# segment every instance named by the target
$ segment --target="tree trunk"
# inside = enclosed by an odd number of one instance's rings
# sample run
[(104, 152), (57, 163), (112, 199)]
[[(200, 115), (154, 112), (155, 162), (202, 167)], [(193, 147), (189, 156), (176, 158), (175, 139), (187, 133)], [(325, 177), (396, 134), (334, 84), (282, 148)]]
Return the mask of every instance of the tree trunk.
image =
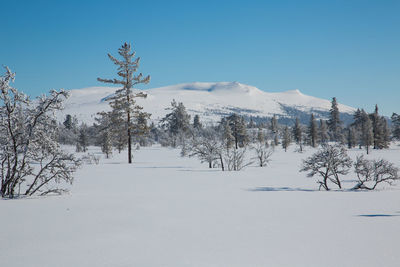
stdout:
[(132, 151), (131, 142), (131, 132), (129, 127), (128, 129), (128, 163), (131, 164), (132, 162), (132, 158), (131, 149)]

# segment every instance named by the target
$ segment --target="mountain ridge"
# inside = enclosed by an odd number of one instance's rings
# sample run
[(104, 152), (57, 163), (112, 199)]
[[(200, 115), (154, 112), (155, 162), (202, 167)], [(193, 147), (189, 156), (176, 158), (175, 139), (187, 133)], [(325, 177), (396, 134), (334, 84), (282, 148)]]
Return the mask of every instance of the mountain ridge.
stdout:
[[(168, 111), (166, 110), (174, 99), (178, 102), (182, 102), (187, 109), (190, 115), (199, 114), (203, 122), (218, 122), (222, 117), (235, 112), (246, 117), (252, 117), (267, 118), (276, 115), (280, 118), (285, 119), (292, 119), (297, 113), (300, 117), (304, 118), (312, 112), (316, 113), (316, 117), (326, 119), (331, 105), (331, 101), (303, 94), (299, 89), (290, 90), (282, 92), (269, 92), (263, 91), (256, 87), (236, 82), (194, 82), (192, 83), (184, 83), (143, 90), (134, 89), (135, 92), (143, 91), (149, 96), (145, 99), (138, 99), (137, 102), (144, 107), (145, 112), (152, 113), (152, 120), (159, 121)], [(97, 112), (110, 110), (107, 100), (115, 91), (119, 87), (106, 87), (95, 86), (86, 88), (69, 90), (70, 96), (66, 101), (64, 110), (58, 114), (60, 120), (67, 114), (76, 115), (78, 119), (87, 123), (92, 123)], [(356, 109), (339, 103), (339, 109), (342, 114), (351, 115)]]

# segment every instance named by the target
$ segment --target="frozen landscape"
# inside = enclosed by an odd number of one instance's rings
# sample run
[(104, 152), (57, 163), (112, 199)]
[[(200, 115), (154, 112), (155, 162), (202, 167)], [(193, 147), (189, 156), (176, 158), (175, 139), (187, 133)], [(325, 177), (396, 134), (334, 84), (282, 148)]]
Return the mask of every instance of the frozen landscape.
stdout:
[(400, 267), (400, 52), (400, 1), (362, 1), (358, 0), (316, 1), (78, 1), (1, 1), (0, 89), (0, 267)]
[[(400, 245), (400, 187), (381, 186), (377, 191), (347, 191), (354, 183), (354, 176), (349, 175), (344, 178), (344, 191), (319, 191), (314, 178), (307, 178), (305, 173), (299, 173), (301, 161), (316, 150), (308, 147), (304, 153), (294, 153), (294, 144), (286, 154), (280, 147), (276, 148), (269, 166), (262, 168), (254, 164), (239, 172), (223, 172), (218, 169), (212, 169), (193, 158), (180, 158), (178, 149), (163, 148), (157, 145), (152, 147), (146, 147), (134, 152), (134, 164), (126, 164), (126, 155), (116, 153), (112, 159), (105, 159), (102, 154), (99, 165), (84, 165), (76, 174), (75, 181), (69, 194), (58, 196), (36, 197), (0, 201), (0, 209), (3, 215), (0, 225), (0, 257), (2, 266), (174, 266), (349, 266), (374, 266), (397, 267), (400, 261), (398, 249)], [(400, 147), (393, 144), (390, 150), (373, 151), (368, 157), (373, 158), (382, 157), (398, 164), (400, 160)], [(349, 153), (353, 159), (365, 150), (351, 149)], [(91, 147), (89, 151), (101, 155), (97, 148)]]

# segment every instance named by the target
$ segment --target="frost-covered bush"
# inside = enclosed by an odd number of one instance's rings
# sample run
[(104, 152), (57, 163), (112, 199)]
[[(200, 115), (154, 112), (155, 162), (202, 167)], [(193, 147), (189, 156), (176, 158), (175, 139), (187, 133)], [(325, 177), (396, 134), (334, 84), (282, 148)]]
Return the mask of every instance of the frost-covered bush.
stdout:
[(54, 116), (55, 111), (61, 109), (63, 100), (67, 97), (66, 91), (51, 91), (48, 96), (43, 95), (32, 101), (27, 96), (9, 85), (14, 79), (15, 74), (6, 67), (6, 73), (0, 77), (0, 171), (1, 186), (0, 191), (1, 196), (11, 198), (20, 195), (46, 194), (52, 192), (63, 192), (57, 185), (63, 182), (72, 184), (73, 174), (81, 162), (71, 154), (62, 151), (58, 142), (58, 126)]
[(341, 189), (342, 188), (340, 179), (338, 175), (347, 175), (352, 165), (352, 161), (347, 154), (346, 150), (343, 146), (339, 145), (324, 145), (322, 148), (310, 157), (303, 161), (302, 168), (300, 171), (304, 171), (308, 172), (307, 176), (312, 177), (318, 175), (323, 179), (316, 182), (320, 185), (319, 189), (324, 188), (325, 190), (329, 190), (328, 181), (330, 181), (335, 184)]
[(378, 184), (383, 183), (387, 183), (391, 186), (395, 181), (400, 179), (399, 174), (399, 168), (395, 167), (393, 163), (388, 162), (388, 161), (383, 159), (377, 160), (369, 160), (365, 159), (363, 155), (357, 157), (356, 161), (354, 164), (355, 172), (357, 176), (358, 180), (357, 185), (352, 189), (361, 189), (374, 190)]

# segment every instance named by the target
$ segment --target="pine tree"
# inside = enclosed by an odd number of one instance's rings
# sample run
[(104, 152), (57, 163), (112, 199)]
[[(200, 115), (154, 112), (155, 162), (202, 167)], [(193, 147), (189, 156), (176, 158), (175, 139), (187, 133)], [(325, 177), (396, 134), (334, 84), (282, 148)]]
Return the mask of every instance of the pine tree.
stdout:
[(221, 122), (223, 134), (222, 133), (222, 138), (224, 145), (224, 146), (228, 151), (234, 145), (235, 141), (235, 139), (232, 133), (231, 127), (229, 125), (228, 121), (224, 120), (221, 121)]
[(118, 66), (118, 75), (122, 79), (106, 79), (98, 78), (97, 80), (101, 82), (122, 85), (121, 89), (116, 90), (115, 95), (109, 99), (110, 105), (115, 112), (115, 115), (118, 115), (124, 123), (123, 128), (126, 133), (128, 148), (128, 163), (132, 163), (132, 132), (135, 128), (134, 120), (137, 115), (142, 109), (142, 107), (136, 104), (135, 98), (145, 98), (147, 95), (143, 93), (134, 93), (132, 89), (135, 85), (142, 83), (147, 84), (150, 80), (150, 76), (143, 77), (142, 73), (135, 75), (139, 66), (140, 56), (135, 59), (135, 52), (131, 52), (131, 48), (130, 44), (124, 43), (118, 51), (119, 54), (122, 58), (122, 60), (118, 60), (110, 54), (107, 55), (113, 63)]
[(331, 103), (330, 116), (330, 117), (328, 121), (328, 127), (333, 141), (342, 143), (343, 141), (342, 128), (342, 122), (340, 119), (340, 115), (337, 101), (335, 97), (334, 96)]
[(257, 132), (257, 140), (259, 143), (263, 143), (265, 146), (266, 141), (265, 140), (265, 136), (263, 131), (262, 128), (259, 128)]
[(76, 147), (76, 151), (79, 152), (86, 152), (89, 144), (88, 145), (88, 140), (87, 125), (83, 123), (82, 124), (79, 128), (79, 132)]
[(382, 122), (383, 135), (382, 142), (382, 148), (388, 148), (390, 144), (391, 140), (390, 130), (387, 122), (386, 118), (382, 116), (381, 118)]
[(354, 122), (351, 125), (354, 129), (359, 147), (361, 149), (363, 141), (361, 140), (363, 139), (362, 134), (362, 130), (364, 122), (364, 117), (365, 111), (362, 109), (356, 109), (358, 110), (354, 113), (353, 118)]
[(288, 126), (285, 126), (282, 137), (282, 146), (285, 150), (286, 153), (288, 147), (290, 146), (291, 142), (291, 138), (290, 131)]
[(201, 124), (199, 115), (197, 113), (194, 117), (193, 122), (193, 127), (194, 129), (198, 129), (198, 130), (203, 128), (202, 124)]
[(171, 107), (167, 108), (167, 109), (172, 111), (167, 114), (161, 121), (164, 127), (170, 135), (173, 148), (177, 145), (177, 141), (178, 137), (186, 135), (190, 129), (190, 116), (187, 112), (185, 107), (182, 102), (177, 103), (174, 99), (171, 103)]
[(256, 124), (254, 122), (252, 117), (251, 116), (249, 123), (248, 124), (248, 128), (251, 129), (256, 128)]
[(392, 123), (392, 130), (393, 138), (397, 140), (400, 140), (400, 115), (396, 114), (398, 113), (393, 113), (391, 117)]
[(386, 119), (382, 116), (379, 115), (378, 107), (376, 104), (374, 113), (370, 114), (370, 118), (372, 123), (374, 142), (373, 140), (374, 149), (381, 149), (386, 148), (389, 146), (390, 138), (390, 134), (388, 128)]
[(299, 120), (300, 119), (296, 117), (295, 125), (294, 126), (293, 131), (293, 135), (296, 142), (299, 145), (301, 153), (303, 151), (302, 147), (303, 137), (302, 129)]
[(322, 144), (326, 144), (329, 140), (328, 127), (325, 120), (320, 119), (319, 130), (319, 139)]
[(243, 117), (238, 115), (234, 113), (226, 118), (227, 121), (231, 129), (233, 137), (234, 137), (235, 144), (235, 148), (238, 149), (238, 147), (242, 147), (246, 145), (248, 141), (248, 137), (246, 127), (246, 125)]
[(313, 112), (311, 115), (310, 122), (308, 129), (308, 137), (310, 145), (315, 148), (317, 146), (318, 140), (318, 128), (317, 123), (315, 119)]
[(72, 128), (72, 116), (69, 114), (67, 114), (65, 120), (63, 124), (64, 126), (67, 130), (71, 130)]
[(369, 116), (368, 116), (365, 111), (362, 116), (363, 117), (362, 130), (362, 143), (365, 148), (366, 148), (367, 154), (369, 154), (369, 147), (373, 144), (374, 140), (373, 129), (372, 123)]
[(356, 130), (354, 126), (349, 126), (347, 130), (347, 144), (349, 149), (350, 149), (356, 146), (357, 142), (357, 135)]
[(101, 136), (102, 137), (101, 144), (102, 144), (101, 148), (103, 153), (106, 154), (106, 158), (110, 158), (110, 157), (112, 153), (112, 140), (110, 131), (107, 131), (107, 130), (103, 132)]
[(279, 143), (278, 136), (279, 126), (277, 120), (276, 115), (274, 115), (271, 120), (271, 123), (270, 128), (273, 135), (274, 145), (275, 146), (277, 146)]

